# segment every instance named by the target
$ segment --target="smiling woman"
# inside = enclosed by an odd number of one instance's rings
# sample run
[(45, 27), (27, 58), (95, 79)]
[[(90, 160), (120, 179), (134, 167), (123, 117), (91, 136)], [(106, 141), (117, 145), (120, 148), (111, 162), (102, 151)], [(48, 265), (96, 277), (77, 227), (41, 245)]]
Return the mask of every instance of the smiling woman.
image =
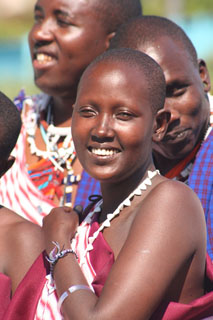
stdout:
[[(132, 65), (129, 69), (129, 77), (128, 81), (131, 81), (134, 88), (134, 98), (129, 96), (129, 83), (122, 72), (122, 65), (116, 70), (117, 61), (111, 63), (112, 69), (108, 69), (108, 65), (102, 67), (102, 78), (100, 75), (100, 68), (93, 71), (92, 77), (84, 78), (80, 81), (78, 93), (74, 109), (73, 120), (74, 126), (72, 130), (72, 134), (75, 141), (76, 150), (79, 155), (79, 159), (86, 171), (94, 177), (101, 181), (110, 181), (118, 178), (118, 174), (124, 178), (127, 173), (126, 168), (128, 165), (128, 174), (130, 174), (138, 168), (140, 172), (140, 167), (151, 161), (151, 142), (147, 138), (151, 134), (153, 127), (152, 111), (148, 106), (149, 97), (146, 93), (141, 91), (141, 86), (140, 69), (136, 72), (132, 73)], [(141, 108), (141, 100), (146, 108), (145, 111)], [(164, 91), (162, 90), (160, 95), (163, 102)], [(100, 79), (97, 85), (96, 78)], [(141, 82), (146, 87), (146, 82)], [(87, 135), (90, 131), (92, 136)], [(145, 126), (145, 122), (150, 125)], [(134, 153), (134, 158), (130, 157)], [(119, 97), (117, 94), (119, 89)], [(106, 94), (110, 91), (110, 95)], [(136, 149), (137, 145), (140, 148)]]

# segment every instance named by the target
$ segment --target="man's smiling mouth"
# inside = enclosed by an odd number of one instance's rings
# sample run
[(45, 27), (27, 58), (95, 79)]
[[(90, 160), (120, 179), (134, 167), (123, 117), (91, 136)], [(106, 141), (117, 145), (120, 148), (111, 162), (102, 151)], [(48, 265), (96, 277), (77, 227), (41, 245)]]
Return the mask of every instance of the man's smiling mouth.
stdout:
[(35, 55), (35, 59), (40, 63), (43, 64), (47, 62), (49, 62), (53, 60), (53, 57), (44, 53), (39, 53)]
[(164, 141), (180, 141), (186, 139), (186, 138), (188, 135), (190, 131), (189, 129), (185, 129), (180, 131), (175, 131), (167, 134), (164, 139)]

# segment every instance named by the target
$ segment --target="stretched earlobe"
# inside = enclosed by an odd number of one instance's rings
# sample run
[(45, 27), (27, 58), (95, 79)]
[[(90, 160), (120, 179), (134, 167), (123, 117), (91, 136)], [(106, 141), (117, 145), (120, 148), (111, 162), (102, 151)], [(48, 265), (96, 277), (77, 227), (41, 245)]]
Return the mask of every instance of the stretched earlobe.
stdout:
[(203, 83), (204, 91), (204, 92), (208, 93), (210, 91), (211, 87), (210, 77), (209, 74), (205, 61), (201, 59), (198, 59), (198, 64), (200, 77)]
[(154, 128), (154, 132), (153, 133), (152, 139), (154, 142), (158, 142), (161, 141), (164, 137), (166, 133), (168, 126), (168, 125), (171, 115), (170, 111), (163, 109), (162, 109), (158, 111), (155, 118)]
[(111, 32), (111, 33), (107, 35), (106, 42), (106, 49), (108, 49), (109, 48), (111, 39), (115, 36), (115, 32)]

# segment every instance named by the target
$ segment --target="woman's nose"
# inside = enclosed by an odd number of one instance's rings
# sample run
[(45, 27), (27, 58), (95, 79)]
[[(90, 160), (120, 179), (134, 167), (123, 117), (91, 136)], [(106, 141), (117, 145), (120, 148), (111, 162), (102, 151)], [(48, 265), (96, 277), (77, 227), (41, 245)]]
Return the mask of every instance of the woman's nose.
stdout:
[(98, 142), (105, 141), (112, 141), (114, 137), (115, 133), (114, 134), (113, 121), (107, 116), (102, 116), (104, 117), (99, 117), (92, 131), (92, 137), (94, 141), (100, 141)]

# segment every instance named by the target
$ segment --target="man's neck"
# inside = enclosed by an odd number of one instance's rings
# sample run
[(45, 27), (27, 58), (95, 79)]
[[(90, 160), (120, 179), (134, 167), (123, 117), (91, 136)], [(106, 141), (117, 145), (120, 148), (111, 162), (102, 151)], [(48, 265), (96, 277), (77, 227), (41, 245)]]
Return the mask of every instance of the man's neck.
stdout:
[(71, 125), (71, 121), (73, 110), (73, 106), (75, 99), (71, 97), (53, 97), (53, 105), (52, 109), (53, 117), (53, 122), (55, 126), (66, 127), (70, 126)]
[(177, 165), (181, 160), (179, 159), (170, 159), (166, 158), (159, 153), (155, 151), (153, 151), (153, 159), (155, 166), (160, 172), (163, 176), (164, 175)]

